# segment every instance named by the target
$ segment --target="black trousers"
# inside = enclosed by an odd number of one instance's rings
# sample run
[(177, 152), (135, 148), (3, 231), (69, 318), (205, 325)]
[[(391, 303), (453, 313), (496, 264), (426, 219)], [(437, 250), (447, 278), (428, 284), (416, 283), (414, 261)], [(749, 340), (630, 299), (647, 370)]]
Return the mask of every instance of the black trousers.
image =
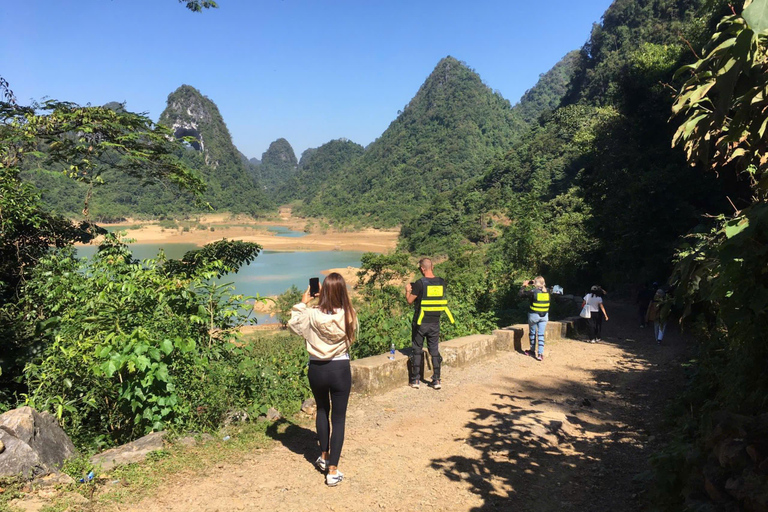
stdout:
[(438, 321), (433, 323), (423, 323), (419, 325), (412, 323), (412, 346), (413, 350), (412, 363), (413, 374), (411, 380), (418, 380), (421, 374), (422, 352), (424, 341), (426, 338), (428, 351), (431, 357), (433, 365), (433, 379), (440, 380), (440, 374), (441, 360), (439, 352), (439, 342), (440, 326)]
[(590, 340), (596, 340), (601, 338), (602, 327), (603, 319), (603, 314), (601, 310), (596, 311), (598, 312), (592, 312), (589, 320)]
[(337, 466), (344, 441), (346, 412), (351, 388), (351, 372), (349, 360), (324, 361), (311, 361), (309, 365), (308, 374), (309, 383), (317, 406), (316, 425), (321, 451), (329, 453), (328, 466)]

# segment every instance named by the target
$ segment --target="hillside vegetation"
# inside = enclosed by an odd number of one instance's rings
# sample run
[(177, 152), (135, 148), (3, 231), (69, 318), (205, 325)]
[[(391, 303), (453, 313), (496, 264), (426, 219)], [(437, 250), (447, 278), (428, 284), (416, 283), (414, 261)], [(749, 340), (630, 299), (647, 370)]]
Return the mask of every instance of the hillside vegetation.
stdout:
[[(438, 256), (437, 274), (447, 278), (452, 312), (461, 320), (443, 331), (446, 338), (485, 331), (525, 319), (526, 305), (516, 296), (522, 280), (539, 274), (577, 294), (596, 282), (617, 295), (631, 296), (643, 282), (658, 281), (668, 294), (661, 313), (666, 322), (677, 321), (696, 336), (695, 357), (685, 366), (690, 382), (671, 406), (665, 448), (654, 456), (655, 473), (647, 478), (657, 507), (664, 510), (762, 510), (768, 507), (767, 411), (768, 407), (768, 274), (765, 263), (768, 244), (768, 138), (768, 0), (755, 0), (733, 8), (721, 0), (615, 0), (578, 54), (570, 54), (513, 108), (466, 65), (449, 56), (442, 60), (387, 130), (367, 148), (339, 139), (305, 153), (299, 165), (287, 141), (277, 141), (257, 167), (248, 164), (233, 146), (215, 105), (187, 85), (171, 95), (160, 125), (116, 105), (89, 107), (53, 101), (31, 106), (18, 105), (8, 84), (0, 78), (0, 141), (0, 333), (7, 342), (0, 379), (0, 408), (26, 403), (54, 412), (83, 447), (93, 448), (126, 440), (156, 428), (215, 428), (230, 407), (242, 407), (254, 414), (275, 403), (289, 409), (307, 394), (303, 356), (298, 347), (272, 355), (273, 344), (243, 347), (234, 342), (245, 299), (214, 280), (257, 257), (258, 245), (221, 241), (177, 259), (136, 262), (125, 245), (110, 236), (92, 261), (77, 259), (69, 247), (76, 241), (90, 241), (99, 231), (88, 219), (116, 217), (128, 211), (160, 216), (202, 208), (207, 200), (217, 207), (254, 213), (271, 206), (256, 175), (269, 180), (268, 195), (295, 202), (297, 211), (334, 220), (338, 225), (402, 226), (400, 252), (363, 255), (358, 303), (361, 334), (352, 351), (355, 357), (380, 353), (394, 341), (400, 347), (409, 344), (409, 308), (397, 283), (410, 277), (418, 255)], [(73, 224), (64, 216), (85, 205), (87, 222)], [(551, 319), (574, 313), (555, 304)]]

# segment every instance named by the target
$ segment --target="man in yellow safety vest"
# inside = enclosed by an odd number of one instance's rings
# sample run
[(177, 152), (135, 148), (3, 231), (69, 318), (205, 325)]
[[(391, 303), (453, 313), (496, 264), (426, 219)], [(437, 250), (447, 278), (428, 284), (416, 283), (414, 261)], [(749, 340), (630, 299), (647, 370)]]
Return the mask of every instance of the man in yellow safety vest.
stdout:
[(445, 312), (452, 324), (455, 320), (447, 306), (446, 289), (446, 284), (443, 279), (434, 275), (432, 261), (428, 258), (422, 258), (419, 262), (419, 269), (423, 277), (414, 283), (408, 283), (405, 288), (407, 303), (416, 305), (412, 322), (412, 341), (413, 353), (411, 357), (412, 374), (410, 378), (410, 386), (419, 389), (423, 346), (424, 340), (426, 340), (433, 367), (432, 381), (428, 385), (434, 389), (441, 389), (441, 357), (439, 351), (440, 315)]

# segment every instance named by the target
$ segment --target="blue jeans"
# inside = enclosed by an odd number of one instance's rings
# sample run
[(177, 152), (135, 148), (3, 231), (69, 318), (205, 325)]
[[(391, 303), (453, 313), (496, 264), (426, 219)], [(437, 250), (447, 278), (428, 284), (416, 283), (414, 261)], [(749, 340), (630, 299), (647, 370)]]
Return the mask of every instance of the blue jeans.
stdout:
[(541, 316), (539, 313), (529, 312), (528, 317), (530, 341), (530, 348), (531, 352), (534, 352), (536, 345), (537, 337), (538, 339), (538, 354), (543, 355), (545, 330), (548, 319), (548, 312)]

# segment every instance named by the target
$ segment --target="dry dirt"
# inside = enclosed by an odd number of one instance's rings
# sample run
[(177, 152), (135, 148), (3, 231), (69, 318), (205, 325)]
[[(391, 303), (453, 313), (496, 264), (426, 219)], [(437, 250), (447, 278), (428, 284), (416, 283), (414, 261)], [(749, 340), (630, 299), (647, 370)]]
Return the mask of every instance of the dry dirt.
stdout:
[[(233, 218), (226, 214), (216, 214), (198, 217), (195, 221), (207, 229), (199, 229), (193, 228), (188, 231), (164, 228), (156, 223), (131, 220), (119, 223), (120, 226), (134, 226), (127, 228), (127, 238), (134, 239), (138, 243), (188, 243), (202, 245), (225, 238), (231, 240), (240, 240), (259, 243), (266, 250), (299, 251), (320, 251), (335, 250), (362, 251), (386, 253), (396, 248), (399, 229), (382, 230), (370, 228), (352, 232), (342, 232), (329, 229), (324, 232), (314, 231), (302, 237), (283, 237), (267, 230), (268, 226), (284, 226), (296, 231), (303, 231), (309, 220), (294, 217), (289, 207), (281, 207), (277, 217), (269, 220), (256, 220), (245, 217)], [(110, 228), (111, 224), (102, 224), (106, 228)], [(215, 231), (209, 231), (212, 226)]]
[(338, 488), (325, 487), (324, 478), (311, 464), (319, 453), (312, 422), (286, 422), (269, 431), (277, 443), (273, 449), (252, 454), (244, 463), (219, 466), (205, 476), (165, 484), (153, 497), (133, 506), (119, 505), (121, 511), (227, 511), (238, 510), (341, 511), (396, 510), (471, 511), (496, 510), (561, 511), (630, 511), (643, 509), (645, 492), (642, 482), (632, 479), (649, 468), (648, 457), (658, 442), (658, 427), (664, 405), (678, 390), (680, 383), (679, 359), (686, 353), (684, 340), (672, 325), (663, 346), (652, 341), (652, 328), (638, 329), (632, 305), (606, 302), (611, 320), (604, 325), (604, 343), (593, 344), (572, 340), (548, 344), (543, 364), (518, 353), (505, 353), (462, 369), (444, 368), (443, 390), (401, 388), (376, 397), (352, 396), (349, 407), (346, 438), (339, 467), (346, 479)]

